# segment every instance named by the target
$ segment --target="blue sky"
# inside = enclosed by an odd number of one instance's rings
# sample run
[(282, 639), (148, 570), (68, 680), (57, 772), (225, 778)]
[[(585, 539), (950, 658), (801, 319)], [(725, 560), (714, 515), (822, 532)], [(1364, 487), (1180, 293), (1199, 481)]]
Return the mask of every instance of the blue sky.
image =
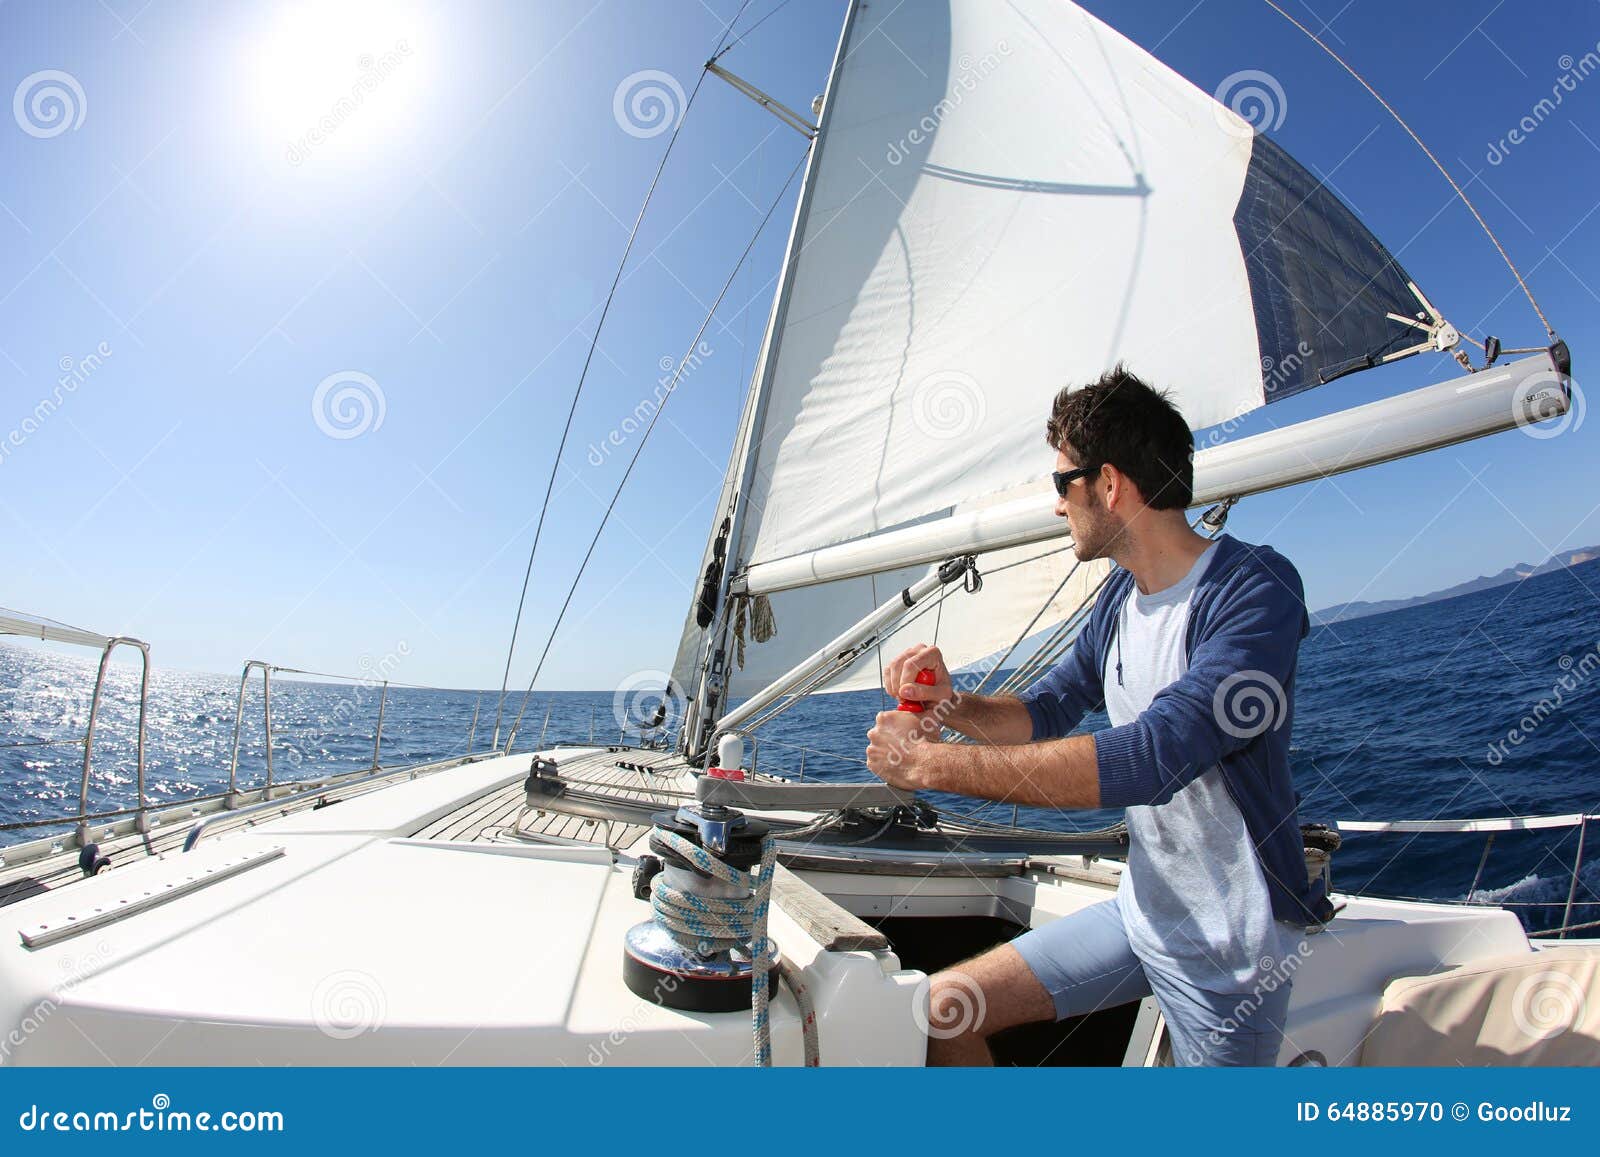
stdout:
[[(0, 8), (0, 79), (9, 93), (46, 69), (71, 76), (72, 128), (23, 108), (0, 126), (0, 442), (55, 391), (64, 366), (92, 365), (52, 412), (0, 455), (0, 527), (7, 563), (0, 604), (150, 640), (159, 665), (230, 672), (246, 657), (342, 673), (403, 647), (406, 682), (495, 687), (547, 472), (601, 302), (666, 138), (623, 132), (612, 105), (624, 77), (657, 69), (688, 89), (737, 1), (189, 6), (162, 0), (11, 1)], [(1488, 154), (1600, 40), (1600, 5), (1576, 0), (1532, 6), (1467, 0), (1443, 23), (1434, 5), (1316, 0), (1289, 5), (1406, 113), (1498, 231), (1572, 351), (1580, 390), (1596, 341), (1600, 176), (1600, 76), (1587, 76), (1494, 164)], [(689, 342), (706, 308), (801, 153), (801, 138), (712, 78), (697, 97), (603, 332), (557, 485), (511, 681), (521, 687), (630, 450), (588, 460)], [(1509, 434), (1242, 503), (1229, 529), (1287, 552), (1302, 569), (1311, 605), (1405, 596), (1600, 539), (1596, 458), (1586, 424), (1549, 439)], [(1498, 256), (1426, 161), (1372, 100), (1282, 19), (1257, 4), (1162, 2), (1087, 6), (1208, 91), (1242, 68), (1272, 72), (1287, 98), (1277, 139), (1346, 198), (1454, 322), (1518, 346), (1543, 334)], [(540, 685), (596, 689), (670, 662), (789, 221), (785, 203), (707, 335), (709, 353), (674, 398), (599, 547)], [(800, 109), (823, 87), (843, 5), (793, 0), (734, 49), (723, 63)], [(1446, 378), (1452, 366), (1435, 357), (1353, 377), (1272, 406), (1251, 428), (1285, 423)], [(319, 383), (352, 387), (382, 398), (356, 437), (331, 437), (312, 414)], [(364, 57), (374, 81), (358, 109), (316, 140), (315, 125), (360, 75)], [(739, 29), (774, 10), (773, 0), (755, 0)]]

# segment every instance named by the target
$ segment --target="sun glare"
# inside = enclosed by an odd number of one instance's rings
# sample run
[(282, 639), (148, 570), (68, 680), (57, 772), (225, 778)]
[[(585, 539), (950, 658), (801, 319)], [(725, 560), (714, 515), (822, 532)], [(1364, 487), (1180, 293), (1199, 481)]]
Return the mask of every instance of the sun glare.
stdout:
[(290, 165), (363, 153), (392, 141), (418, 115), (423, 82), (421, 23), (410, 6), (369, 0), (334, 0), (320, 4), (302, 3), (271, 7), (255, 53), (256, 100), (264, 132)]

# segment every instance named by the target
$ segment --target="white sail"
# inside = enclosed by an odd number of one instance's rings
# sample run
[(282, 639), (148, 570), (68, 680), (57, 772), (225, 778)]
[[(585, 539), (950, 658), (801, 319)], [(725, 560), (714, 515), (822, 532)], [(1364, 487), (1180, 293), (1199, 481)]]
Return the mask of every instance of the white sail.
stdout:
[[(1415, 344), (1417, 333), (1387, 315), (1418, 312), (1408, 277), (1344, 205), (1245, 120), (1097, 19), (1064, 0), (945, 0), (935, 3), (854, 5), (841, 45), (774, 315), (718, 521), (732, 511), (726, 576), (950, 520), (1017, 495), (1039, 490), (1054, 458), (1042, 435), (1051, 399), (1059, 387), (1091, 381), (1118, 361), (1170, 392), (1195, 430), (1219, 423)], [(779, 632), (771, 642), (746, 644), (746, 666), (726, 695), (794, 662), (904, 579), (926, 573), (925, 557), (879, 557), (871, 577), (772, 595)], [(972, 662), (1011, 643), (1060, 580), (1059, 558), (986, 589), (959, 654)], [(705, 603), (691, 613), (675, 671), (687, 689), (720, 642), (704, 635)]]
[(1233, 220), (1252, 149), (1248, 126), (1143, 51), (1069, 3), (867, 5), (857, 13), (817, 174), (767, 399), (744, 544), (732, 554), (752, 563), (869, 534), (1044, 475), (1050, 467), (1042, 430), (1050, 399), (1062, 385), (1090, 380), (1119, 359), (1173, 391), (1194, 427), (1207, 426), (1261, 404), (1263, 393), (1249, 283)]
[[(1385, 308), (1416, 311), (1398, 268), (1348, 211), (1243, 119), (1107, 26), (1063, 0), (954, 0), (936, 4), (869, 5), (857, 10), (834, 94), (765, 397), (745, 534), (729, 555), (751, 564), (867, 535), (1043, 475), (1049, 467), (1041, 420), (1056, 389), (1093, 379), (1118, 359), (1170, 390), (1194, 429), (1210, 426), (1316, 381), (1310, 371), (1389, 347), (1408, 332), (1384, 318)], [(1297, 315), (1306, 310), (1341, 316), (1336, 334)], [(1306, 365), (1292, 378), (1271, 371), (1291, 357)]]

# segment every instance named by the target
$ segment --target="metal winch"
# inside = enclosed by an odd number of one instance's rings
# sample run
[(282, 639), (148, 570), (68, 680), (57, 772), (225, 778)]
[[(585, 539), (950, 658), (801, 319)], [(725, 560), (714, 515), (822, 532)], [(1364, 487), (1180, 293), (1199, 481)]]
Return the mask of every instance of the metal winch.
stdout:
[[(624, 943), (624, 980), (634, 994), (671, 1008), (707, 1012), (751, 1010), (757, 957), (765, 940), (766, 888), (759, 886), (772, 870), (762, 863), (771, 846), (768, 826), (724, 805), (700, 803), (654, 814), (649, 844), (654, 855), (642, 857), (634, 877), (635, 896), (651, 899), (655, 917), (631, 927)], [(767, 944), (766, 963), (769, 974), (776, 971), (776, 949)]]

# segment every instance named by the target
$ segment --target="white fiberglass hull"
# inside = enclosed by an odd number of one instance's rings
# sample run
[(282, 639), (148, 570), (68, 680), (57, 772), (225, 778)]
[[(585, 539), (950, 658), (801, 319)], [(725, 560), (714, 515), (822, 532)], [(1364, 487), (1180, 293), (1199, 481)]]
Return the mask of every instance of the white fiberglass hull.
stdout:
[[(526, 755), (469, 762), (339, 802), (204, 836), (191, 851), (122, 859), (110, 871), (0, 906), (0, 1061), (21, 1065), (485, 1064), (749, 1064), (752, 1054), (749, 1014), (674, 1012), (633, 995), (622, 979), (622, 936), (650, 913), (629, 878), (647, 828), (522, 804)], [(1018, 857), (854, 851), (852, 867), (796, 872), (827, 898), (775, 902), (770, 933), (813, 994), (823, 1064), (918, 1065), (926, 1055), (926, 950), (896, 936), (854, 949), (837, 930), (865, 920), (916, 921), (1035, 927), (1113, 895), (1121, 864), (1075, 856)], [(1489, 960), (1539, 958), (1514, 915), (1501, 909), (1340, 897), (1346, 906), (1325, 930), (1307, 938), (1298, 955), (1282, 1063), (1356, 1064), (1390, 981)], [(607, 766), (614, 798), (668, 804), (693, 783), (688, 771), (665, 755), (616, 749), (557, 749), (562, 768)], [(1099, 1063), (1147, 1063), (1160, 1054), (1153, 1006), (1123, 1023)], [(775, 1064), (802, 1062), (800, 1014), (787, 987), (779, 987), (770, 1013)]]

